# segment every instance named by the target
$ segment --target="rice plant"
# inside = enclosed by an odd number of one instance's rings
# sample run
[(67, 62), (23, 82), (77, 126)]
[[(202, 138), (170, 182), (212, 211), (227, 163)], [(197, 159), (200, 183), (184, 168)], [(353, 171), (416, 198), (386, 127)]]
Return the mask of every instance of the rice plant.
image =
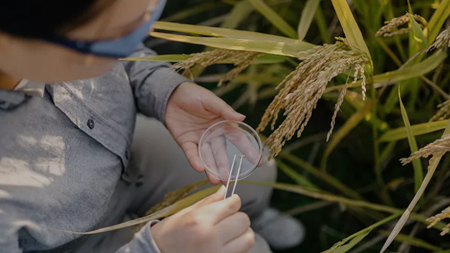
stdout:
[[(307, 242), (291, 252), (381, 252), (387, 250), (398, 252), (449, 252), (448, 237), (450, 226), (443, 222), (449, 217), (450, 156), (445, 155), (450, 148), (450, 97), (449, 93), (450, 69), (447, 54), (450, 43), (450, 0), (389, 1), (369, 0), (296, 1), (266, 0), (213, 1), (209, 4), (195, 0), (171, 0), (177, 8), (167, 10), (167, 20), (157, 23), (148, 43), (163, 54), (157, 57), (124, 59), (132, 60), (172, 61), (176, 70), (211, 89), (249, 116), (247, 120), (264, 136), (280, 169), (279, 183), (263, 185), (276, 189), (272, 204), (291, 214), (297, 214), (307, 227)], [(149, 212), (150, 218), (166, 216), (207, 194), (208, 189), (181, 200), (179, 196)], [(323, 201), (335, 204), (331, 206), (323, 205)], [(195, 53), (189, 55), (181, 54), (187, 51)], [(187, 7), (180, 12), (180, 6)]]

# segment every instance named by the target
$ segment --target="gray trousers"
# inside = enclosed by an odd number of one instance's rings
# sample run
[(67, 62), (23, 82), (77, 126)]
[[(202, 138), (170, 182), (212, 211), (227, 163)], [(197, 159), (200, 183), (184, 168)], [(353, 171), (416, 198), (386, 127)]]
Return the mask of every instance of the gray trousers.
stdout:
[[(121, 182), (117, 187), (114, 198), (120, 198), (125, 207), (114, 206), (106, 224), (115, 224), (131, 218), (126, 213), (134, 214), (133, 218), (144, 215), (149, 209), (161, 201), (166, 193), (176, 190), (185, 185), (199, 181), (206, 178), (205, 174), (196, 172), (189, 164), (184, 154), (165, 127), (158, 121), (139, 116), (137, 120), (128, 175), (132, 181), (141, 182), (136, 184)], [(241, 198), (243, 203), (242, 210), (248, 214), (254, 220), (268, 206), (272, 191), (269, 187), (242, 184), (238, 184), (236, 191)], [(78, 252), (84, 252), (88, 251), (103, 253), (110, 253), (115, 251), (132, 239), (131, 227), (101, 235), (95, 236), (89, 240), (84, 247), (80, 248)], [(253, 173), (247, 180), (256, 181), (266, 181), (273, 182), (276, 178), (276, 167), (274, 161), (267, 161), (265, 154), (262, 166)], [(256, 243), (250, 252), (259, 253), (272, 252), (264, 239), (256, 234)]]

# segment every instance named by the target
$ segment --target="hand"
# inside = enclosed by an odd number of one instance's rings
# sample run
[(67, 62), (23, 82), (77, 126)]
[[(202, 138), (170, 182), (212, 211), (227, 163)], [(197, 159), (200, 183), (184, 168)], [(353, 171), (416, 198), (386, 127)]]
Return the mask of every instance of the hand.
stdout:
[[(241, 163), (247, 164), (246, 168), (248, 168), (248, 164), (259, 164), (261, 157), (260, 153), (255, 145), (254, 141), (252, 142), (249, 137), (237, 123), (233, 122), (228, 122), (220, 125), (220, 127), (211, 129), (208, 133), (206, 138), (202, 142), (201, 151), (201, 157), (205, 167), (207, 167), (210, 174), (212, 171), (216, 173), (215, 176), (220, 178), (220, 179), (226, 186), (228, 180), (234, 180), (237, 174), (237, 170)], [(231, 179), (230, 177), (230, 173), (234, 175)]]
[(246, 214), (238, 211), (241, 206), (241, 200), (236, 194), (224, 200), (225, 188), (222, 186), (216, 193), (189, 207), (155, 225), (151, 229), (153, 237), (158, 247), (163, 253), (172, 252), (201, 253), (205, 252), (230, 253), (246, 252), (254, 245), (255, 239), (254, 233), (250, 227), (250, 219)]
[[(167, 105), (165, 120), (168, 129), (178, 144), (183, 150), (192, 167), (199, 172), (204, 172), (204, 167), (200, 160), (198, 150), (198, 143), (203, 132), (214, 123), (225, 120), (243, 121), (245, 116), (236, 112), (236, 111), (210, 91), (193, 83), (183, 83), (172, 94)], [(209, 179), (212, 184), (217, 184), (221, 181), (207, 174)]]

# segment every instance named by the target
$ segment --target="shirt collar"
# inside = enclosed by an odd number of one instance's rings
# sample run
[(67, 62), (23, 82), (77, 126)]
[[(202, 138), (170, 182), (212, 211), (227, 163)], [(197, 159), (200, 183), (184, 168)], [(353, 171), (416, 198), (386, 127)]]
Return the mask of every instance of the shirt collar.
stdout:
[(17, 86), (14, 90), (0, 90), (0, 110), (12, 110), (18, 107), (23, 104), (27, 101), (33, 96), (38, 96), (43, 97), (45, 89), (45, 83), (39, 83), (33, 82), (26, 80), (22, 80)]
[(0, 109), (5, 110), (12, 110), (18, 107), (23, 104), (32, 97), (31, 96), (31, 95), (21, 92), (6, 90), (0, 90)]
[(46, 83), (34, 82), (24, 79), (16, 86), (15, 91), (19, 91), (32, 95), (34, 95), (42, 97), (44, 96), (45, 84)]

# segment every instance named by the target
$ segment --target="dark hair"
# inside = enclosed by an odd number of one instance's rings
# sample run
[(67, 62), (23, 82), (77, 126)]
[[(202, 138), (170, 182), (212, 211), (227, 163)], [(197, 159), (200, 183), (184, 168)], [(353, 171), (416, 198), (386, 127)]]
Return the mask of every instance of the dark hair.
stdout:
[(59, 35), (69, 30), (85, 24), (89, 22), (105, 8), (106, 4), (114, 0), (0, 0), (0, 31), (12, 35), (25, 38), (40, 38)]

